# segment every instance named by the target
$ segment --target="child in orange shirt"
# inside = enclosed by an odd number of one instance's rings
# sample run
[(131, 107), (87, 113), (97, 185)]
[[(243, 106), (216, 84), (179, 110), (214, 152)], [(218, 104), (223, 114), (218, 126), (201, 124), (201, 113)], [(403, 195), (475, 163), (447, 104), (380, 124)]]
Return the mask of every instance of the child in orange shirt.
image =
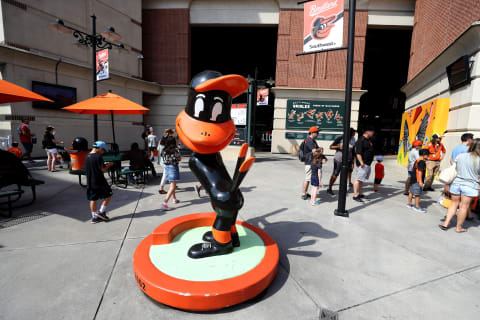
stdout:
[(382, 163), (383, 159), (383, 157), (384, 156), (381, 155), (377, 156), (377, 162), (375, 166), (375, 171), (374, 188), (374, 192), (379, 192), (378, 187), (379, 184), (381, 184), (382, 180), (384, 177), (384, 167)]
[(22, 155), (22, 150), (18, 148), (18, 142), (12, 142), (12, 147), (6, 150), (9, 152), (14, 154), (17, 158), (21, 159)]

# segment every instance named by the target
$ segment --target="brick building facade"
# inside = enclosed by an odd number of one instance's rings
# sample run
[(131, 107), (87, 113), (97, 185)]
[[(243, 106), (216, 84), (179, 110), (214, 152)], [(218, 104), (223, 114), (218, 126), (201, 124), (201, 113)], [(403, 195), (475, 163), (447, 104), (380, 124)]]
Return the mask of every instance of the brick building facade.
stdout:
[(480, 20), (480, 1), (476, 0), (417, 0), (415, 7), (415, 17), (412, 37), (411, 54), (408, 79), (410, 81), (449, 46), (468, 28), (476, 21)]

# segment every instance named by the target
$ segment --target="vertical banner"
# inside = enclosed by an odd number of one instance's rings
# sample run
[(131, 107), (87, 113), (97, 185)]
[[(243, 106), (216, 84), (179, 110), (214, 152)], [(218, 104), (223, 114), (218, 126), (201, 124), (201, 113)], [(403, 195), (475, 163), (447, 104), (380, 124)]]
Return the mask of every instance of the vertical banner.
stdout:
[(334, 49), (342, 47), (343, 45), (344, 0), (317, 0), (304, 3), (304, 53)]
[(258, 89), (257, 92), (257, 106), (265, 106), (269, 104), (269, 89)]
[(108, 49), (104, 49), (96, 52), (96, 80), (99, 81), (109, 79), (109, 72)]
[(447, 128), (450, 100), (449, 98), (438, 98), (408, 111), (403, 114), (402, 119), (399, 141), (399, 145), (397, 162), (405, 166), (408, 164), (408, 155), (411, 149), (413, 140), (421, 140), (424, 146), (425, 146), (429, 143), (433, 134), (443, 135)]

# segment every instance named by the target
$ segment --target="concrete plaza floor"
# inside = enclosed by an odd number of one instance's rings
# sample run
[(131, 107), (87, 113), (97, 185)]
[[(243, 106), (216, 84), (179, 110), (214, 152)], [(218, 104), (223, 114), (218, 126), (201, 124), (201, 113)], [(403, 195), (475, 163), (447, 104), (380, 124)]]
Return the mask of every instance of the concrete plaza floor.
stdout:
[[(429, 192), (421, 203), (429, 212), (422, 215), (405, 207), (406, 199), (402, 189), (406, 171), (392, 159), (385, 160), (386, 174), (380, 194), (373, 194), (371, 183), (366, 186), (367, 201), (363, 204), (352, 201), (350, 192), (347, 201), (350, 219), (333, 216), (337, 197), (329, 196), (323, 188), (320, 193), (321, 206), (315, 207), (300, 199), (300, 187), (303, 177), (303, 165), (291, 155), (259, 154), (242, 188), (246, 202), (239, 218), (263, 229), (275, 239), (280, 249), (280, 264), (278, 274), (270, 287), (254, 300), (216, 312), (194, 313), (173, 309), (155, 302), (143, 294), (137, 287), (132, 268), (132, 255), (139, 242), (160, 224), (174, 217), (197, 212), (211, 211), (208, 197), (198, 198), (193, 189), (195, 178), (189, 171), (186, 160), (181, 163), (180, 203), (165, 211), (160, 209), (161, 198), (157, 192), (159, 179), (152, 180), (143, 188), (114, 189), (114, 196), (109, 208), (110, 222), (92, 225), (84, 189), (78, 185), (77, 178), (65, 172), (49, 173), (40, 165), (30, 169), (35, 178), (45, 180), (46, 184), (38, 188), (38, 200), (34, 205), (14, 211), (14, 219), (0, 219), (0, 319), (226, 319), (333, 319), (336, 313), (338, 319), (479, 319), (480, 308), (480, 219), (465, 223), (468, 233), (459, 234), (452, 228), (445, 232), (437, 227), (446, 211), (436, 203), (440, 192)], [(331, 156), (322, 180), (326, 183), (332, 171)], [(235, 164), (228, 162), (230, 171)]]

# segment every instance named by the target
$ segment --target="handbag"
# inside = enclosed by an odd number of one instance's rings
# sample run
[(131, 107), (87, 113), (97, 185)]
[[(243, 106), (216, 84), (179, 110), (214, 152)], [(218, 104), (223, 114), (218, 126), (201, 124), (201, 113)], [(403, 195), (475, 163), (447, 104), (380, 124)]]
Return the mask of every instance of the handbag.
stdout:
[(456, 159), (455, 162), (449, 167), (441, 171), (439, 175), (438, 176), (438, 180), (443, 183), (447, 185), (450, 185), (456, 177), (457, 175), (456, 165), (457, 161)]

